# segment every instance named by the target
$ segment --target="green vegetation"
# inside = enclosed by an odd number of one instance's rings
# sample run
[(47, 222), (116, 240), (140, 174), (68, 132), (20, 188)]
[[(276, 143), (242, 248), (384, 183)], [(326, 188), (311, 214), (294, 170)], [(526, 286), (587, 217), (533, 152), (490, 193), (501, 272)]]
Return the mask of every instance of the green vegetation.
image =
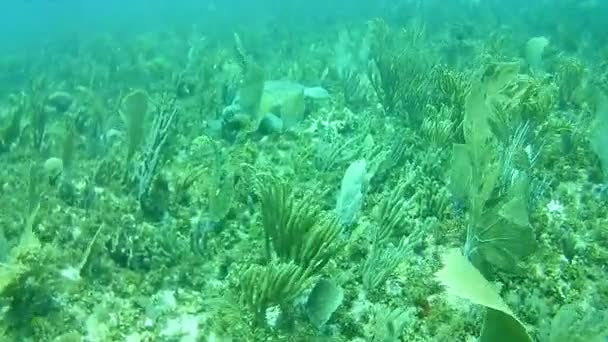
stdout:
[[(336, 19), (324, 12), (308, 18), (301, 7), (287, 22), (281, 11), (223, 23), (223, 19), (164, 26), (130, 35), (81, 35), (49, 42), (40, 51), (6, 51), (0, 58), (0, 341), (474, 341), (604, 341), (608, 332), (608, 201), (606, 181), (608, 174), (608, 55), (603, 23), (596, 28), (589, 17), (602, 2), (557, 1), (549, 8), (536, 1), (511, 13), (496, 1), (391, 1), (389, 17)], [(294, 2), (286, 1), (284, 11), (295, 11)]]
[(306, 198), (296, 201), (284, 184), (270, 177), (263, 177), (259, 180), (261, 209), (261, 213), (265, 235), (266, 247), (266, 254), (270, 260), (273, 253), (279, 258), (287, 262), (293, 262), (303, 268), (308, 274), (318, 272), (327, 264), (335, 253), (340, 243), (340, 228), (335, 219), (329, 217), (321, 212), (315, 205), (312, 198)]

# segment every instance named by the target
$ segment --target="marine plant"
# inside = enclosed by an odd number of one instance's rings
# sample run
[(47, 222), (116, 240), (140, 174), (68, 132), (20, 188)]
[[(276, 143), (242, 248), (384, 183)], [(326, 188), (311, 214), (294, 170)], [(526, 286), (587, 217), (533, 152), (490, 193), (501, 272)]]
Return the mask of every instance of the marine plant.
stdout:
[[(386, 113), (390, 115), (402, 116), (412, 124), (418, 124), (421, 119), (421, 112), (427, 100), (428, 80), (425, 76), (431, 69), (430, 65), (426, 62), (424, 52), (415, 52), (407, 31), (396, 33), (392, 32), (387, 23), (380, 19), (375, 19), (368, 24), (372, 41), (370, 45), (370, 61), (368, 71), (368, 77), (375, 92)], [(411, 47), (412, 51), (407, 50)]]
[(30, 84), (29, 95), (26, 102), (26, 110), (30, 115), (25, 130), (29, 133), (28, 135), (33, 148), (38, 152), (42, 152), (45, 147), (46, 140), (47, 127), (50, 120), (50, 116), (45, 104), (45, 98), (44, 98), (47, 85), (47, 80), (43, 75), (32, 80)]
[(479, 338), (480, 342), (498, 341), (527, 342), (533, 341), (522, 322), (516, 316), (500, 297), (498, 293), (474, 266), (470, 263), (468, 259), (457, 250), (452, 250), (445, 255), (443, 261), (445, 266), (436, 273), (436, 277), (446, 288), (449, 293), (485, 307), (484, 323)]
[[(168, 13), (180, 6), (163, 7), (163, 25), (139, 25), (154, 11), (128, 18), (129, 34), (96, 31), (85, 35), (41, 34), (34, 50), (19, 36), (0, 58), (0, 274), (0, 341), (283, 341), (448, 341), (517, 339), (547, 341), (604, 340), (608, 282), (602, 279), (607, 261), (605, 158), (605, 107), (593, 96), (608, 89), (602, 1), (532, 2), (518, 9), (491, 1), (399, 1), (358, 3), (347, 8), (332, 2), (283, 1), (278, 8), (220, 2), (177, 18)], [(38, 243), (19, 254), (27, 214), (38, 209), (32, 232)], [(524, 63), (526, 41), (535, 34), (550, 37), (552, 42)], [(355, 177), (347, 177), (341, 202), (342, 225), (335, 209), (345, 169), (363, 159)], [(322, 102), (310, 101), (310, 89), (327, 89)], [(442, 283), (452, 290), (470, 303), (442, 295)], [(460, 251), (443, 258), (444, 268), (434, 279), (446, 250), (461, 245)], [(132, 122), (126, 118), (130, 100), (134, 100)]]
[(446, 66), (441, 64), (433, 67), (431, 74), (431, 89), (433, 90), (432, 95), (437, 98), (432, 102), (436, 102), (436, 106), (450, 106), (455, 113), (455, 122), (460, 122), (464, 114), (464, 108), (465, 100), (470, 88), (471, 84), (470, 76), (462, 72), (458, 72), (450, 69)]
[(431, 146), (439, 150), (443, 150), (451, 144), (455, 139), (459, 139), (458, 134), (462, 131), (459, 128), (458, 123), (463, 121), (453, 117), (460, 114), (455, 114), (455, 109), (445, 106), (438, 109), (432, 106), (427, 106), (424, 114), (424, 118), (420, 126), (421, 133)]
[[(505, 159), (499, 157), (499, 143), (492, 125), (496, 125), (486, 100), (506, 85), (511, 78), (508, 71), (503, 70), (485, 78), (482, 82), (474, 85), (466, 100), (464, 124), (463, 124), (465, 144), (453, 144), (451, 185), (454, 195), (467, 204), (467, 239), (464, 247), (466, 256), (483, 272), (487, 272), (490, 265), (500, 269), (513, 271), (518, 262), (534, 250), (534, 238), (528, 218), (528, 192), (529, 176), (523, 172), (518, 172), (509, 179), (502, 178)], [(507, 187), (505, 191), (497, 192), (498, 187)]]
[(304, 269), (307, 275), (311, 275), (322, 269), (336, 253), (338, 247), (341, 243), (340, 227), (335, 219), (322, 212), (312, 199), (306, 198), (299, 200), (295, 198), (286, 184), (277, 179), (270, 176), (263, 176), (258, 179), (258, 188), (265, 239), (266, 257), (271, 261), (274, 255), (284, 262), (293, 262)]
[(54, 297), (62, 290), (62, 284), (54, 257), (54, 246), (41, 243), (34, 231), (40, 220), (40, 204), (37, 204), (29, 215), (19, 236), (17, 244), (8, 251), (8, 255), (2, 256), (0, 264), (0, 302), (4, 305), (3, 319), (8, 332), (22, 339), (31, 338), (38, 333), (30, 322), (47, 319), (52, 320), (53, 315), (58, 313), (60, 306)]
[(341, 225), (346, 227), (352, 225), (357, 215), (363, 204), (365, 194), (367, 185), (367, 165), (365, 160), (359, 160), (350, 164), (345, 173), (342, 180), (340, 190), (337, 197), (336, 208), (336, 214)]
[(413, 176), (402, 179), (391, 189), (386, 191), (382, 198), (381, 202), (375, 207), (374, 213), (375, 223), (371, 240), (375, 244), (382, 245), (388, 242), (394, 241), (399, 241), (402, 237), (412, 233), (405, 225), (407, 220), (408, 212), (414, 205), (419, 194), (417, 192), (408, 197), (407, 190), (414, 185), (414, 174)]
[(541, 75), (545, 72), (544, 68), (543, 59), (543, 53), (549, 42), (548, 38), (542, 36), (530, 38), (526, 44), (525, 53), (527, 63), (530, 70), (533, 74), (541, 74)]
[(401, 264), (411, 252), (411, 247), (405, 237), (397, 245), (389, 244), (371, 243), (364, 262), (361, 268), (361, 277), (363, 287), (368, 294), (372, 294), (376, 293), (381, 289), (383, 284), (387, 281), (399, 264)]
[(316, 282), (309, 295), (306, 305), (306, 310), (309, 320), (320, 330), (329, 320), (335, 311), (342, 303), (344, 295), (343, 290), (336, 282), (331, 279), (323, 278)]
[(128, 139), (126, 161), (126, 170), (128, 170), (131, 162), (136, 153), (142, 145), (145, 136), (146, 118), (148, 107), (148, 96), (143, 90), (139, 89), (131, 92), (124, 97), (122, 101), (122, 108), (120, 112), (121, 117), (125, 124)]
[(166, 143), (173, 127), (173, 124), (178, 110), (173, 96), (165, 94), (160, 98), (155, 110), (155, 114), (144, 145), (141, 152), (141, 156), (136, 166), (133, 176), (137, 186), (136, 195), (143, 213), (153, 219), (158, 220), (162, 217), (168, 208), (169, 194), (169, 190), (168, 185), (161, 175), (158, 175), (157, 170), (161, 165), (162, 152), (167, 147)]
[(242, 112), (248, 117), (250, 122), (244, 124), (251, 125), (247, 130), (256, 131), (265, 113), (261, 112), (260, 108), (264, 86), (265, 77), (263, 67), (255, 61), (251, 55), (247, 53), (239, 36), (235, 33), (235, 47), (237, 59), (242, 70), (243, 77), (239, 93), (239, 102)]
[(254, 316), (256, 324), (261, 324), (268, 323), (266, 319), (267, 310), (274, 306), (279, 306), (282, 311), (289, 311), (293, 301), (305, 288), (308, 284), (310, 279), (307, 270), (293, 263), (272, 262), (266, 265), (252, 265), (243, 270), (239, 277), (238, 284), (239, 282), (240, 301), (250, 309)]
[(378, 165), (377, 166), (374, 175), (370, 181), (372, 187), (385, 181), (392, 176), (400, 177), (400, 173), (407, 161), (413, 154), (415, 142), (412, 139), (411, 131), (408, 129), (401, 129), (395, 132), (396, 137), (392, 137), (391, 139), (381, 146), (381, 150), (376, 155)]
[(585, 307), (575, 304), (566, 304), (561, 307), (553, 318), (541, 327), (541, 342), (560, 342), (567, 341), (580, 342), (584, 341), (597, 342), (602, 341), (608, 332), (608, 312), (605, 310), (599, 310), (592, 307)]
[(0, 128), (0, 153), (8, 151), (13, 143), (15, 143), (19, 137), (21, 133), (21, 123), (23, 115), (23, 108), (18, 108), (13, 111), (9, 124), (4, 127)]
[(608, 176), (608, 155), (605, 151), (605, 147), (607, 142), (608, 122), (608, 99), (602, 95), (598, 95), (598, 97), (595, 111), (595, 117), (591, 126), (589, 139), (591, 148), (600, 161), (603, 173), (606, 179)]
[(512, 127), (527, 121), (532, 122), (535, 126), (543, 124), (551, 113), (556, 108), (558, 101), (558, 86), (548, 78), (533, 78), (526, 75), (517, 75), (516, 79), (501, 90), (501, 97), (492, 102), (492, 106), (495, 112), (495, 116), (501, 120), (504, 120), (506, 127)]
[(424, 238), (424, 234), (430, 234), (430, 226), (415, 227), (411, 224), (410, 211), (416, 204), (418, 192), (408, 193), (413, 186), (415, 176), (414, 173), (399, 181), (391, 190), (387, 190), (382, 199), (374, 209), (373, 214), (374, 221), (368, 234), (368, 240), (367, 253), (361, 269), (361, 276), (363, 287), (369, 295), (378, 293), (382, 286), (393, 273), (397, 266), (411, 258), (415, 258), (414, 250), (420, 246)]
[(556, 74), (556, 82), (559, 87), (559, 101), (561, 106), (577, 105), (582, 101), (581, 92), (583, 90), (585, 79), (587, 72), (582, 62), (576, 58), (570, 57), (563, 57), (558, 60)]
[(398, 342), (402, 335), (404, 329), (411, 317), (408, 317), (412, 314), (403, 308), (391, 308), (382, 304), (374, 306), (373, 315), (373, 322), (372, 320), (373, 327), (371, 341), (376, 342), (384, 341), (385, 342)]

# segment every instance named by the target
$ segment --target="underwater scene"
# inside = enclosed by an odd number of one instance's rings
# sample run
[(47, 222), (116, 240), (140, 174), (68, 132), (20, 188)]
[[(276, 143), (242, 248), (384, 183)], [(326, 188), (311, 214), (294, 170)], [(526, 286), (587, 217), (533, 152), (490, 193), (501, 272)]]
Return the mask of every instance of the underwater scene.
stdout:
[(0, 9), (0, 342), (267, 342), (423, 342), (608, 342), (608, 1), (596, 0), (395, 0), (391, 1), (253, 0), (136, 0), (130, 1), (34, 0), (3, 2)]

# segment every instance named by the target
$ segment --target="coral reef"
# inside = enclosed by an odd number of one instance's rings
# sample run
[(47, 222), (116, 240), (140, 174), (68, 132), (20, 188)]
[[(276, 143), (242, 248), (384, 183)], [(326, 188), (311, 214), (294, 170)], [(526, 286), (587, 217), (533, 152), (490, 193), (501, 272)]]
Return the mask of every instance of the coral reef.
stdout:
[(473, 341), (604, 341), (608, 335), (608, 158), (605, 150), (608, 133), (608, 65), (604, 31), (591, 14), (608, 8), (594, 2), (559, 1), (518, 7), (494, 1), (394, 1), (362, 6), (364, 14), (318, 16), (324, 5), (314, 9), (315, 19), (286, 20), (285, 14), (309, 13), (293, 1), (280, 10), (248, 15), (234, 21), (215, 18), (199, 25), (176, 24), (122, 36), (90, 35), (57, 39), (38, 51), (12, 51), (0, 56), (0, 341)]

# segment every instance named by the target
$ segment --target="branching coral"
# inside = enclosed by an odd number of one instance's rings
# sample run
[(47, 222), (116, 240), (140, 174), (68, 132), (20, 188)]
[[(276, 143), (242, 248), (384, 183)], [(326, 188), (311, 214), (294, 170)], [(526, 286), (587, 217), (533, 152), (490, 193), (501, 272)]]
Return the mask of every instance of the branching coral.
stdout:
[(160, 100), (159, 104), (156, 106), (155, 115), (144, 146), (143, 147), (141, 157), (137, 165), (136, 172), (134, 176), (137, 183), (137, 198), (143, 213), (148, 217), (155, 220), (159, 220), (165, 213), (168, 207), (169, 188), (165, 179), (156, 172), (161, 163), (161, 153), (166, 147), (167, 139), (173, 126), (177, 111), (175, 98), (165, 94)]

